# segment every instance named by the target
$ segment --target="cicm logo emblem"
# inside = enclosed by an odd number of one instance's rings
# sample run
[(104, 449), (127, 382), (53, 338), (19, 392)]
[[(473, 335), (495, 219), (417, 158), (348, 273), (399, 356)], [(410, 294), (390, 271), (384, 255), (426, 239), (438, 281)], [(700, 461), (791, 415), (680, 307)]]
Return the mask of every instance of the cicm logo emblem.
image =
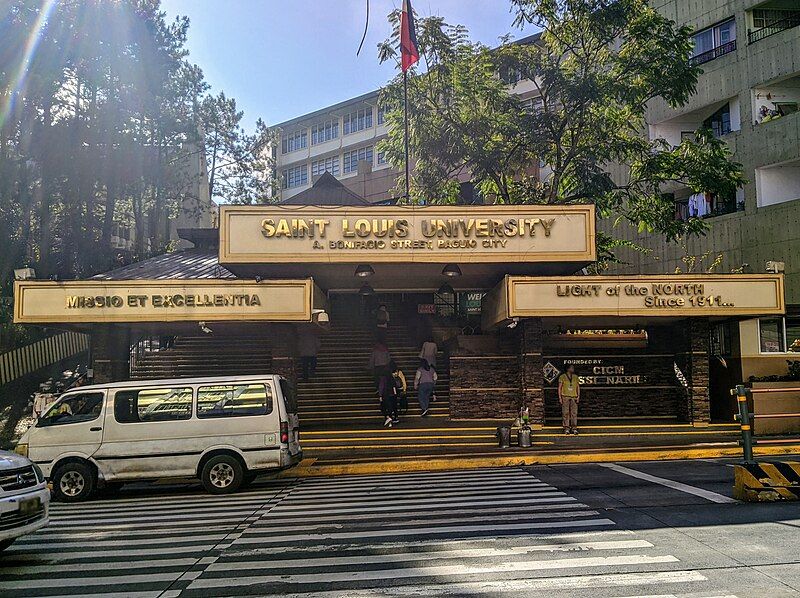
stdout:
[(548, 361), (543, 367), (543, 373), (544, 379), (549, 383), (553, 383), (558, 377), (561, 371), (554, 365)]

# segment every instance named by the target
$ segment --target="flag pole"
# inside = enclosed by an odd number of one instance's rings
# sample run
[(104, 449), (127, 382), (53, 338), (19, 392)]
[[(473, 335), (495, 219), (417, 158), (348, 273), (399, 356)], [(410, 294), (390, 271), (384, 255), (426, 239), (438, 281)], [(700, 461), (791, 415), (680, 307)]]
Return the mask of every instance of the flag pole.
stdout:
[(408, 78), (407, 71), (403, 70), (403, 77), (404, 101), (404, 134), (405, 166), (405, 197), (407, 202), (410, 202), (410, 178), (409, 155), (409, 128), (408, 105)]

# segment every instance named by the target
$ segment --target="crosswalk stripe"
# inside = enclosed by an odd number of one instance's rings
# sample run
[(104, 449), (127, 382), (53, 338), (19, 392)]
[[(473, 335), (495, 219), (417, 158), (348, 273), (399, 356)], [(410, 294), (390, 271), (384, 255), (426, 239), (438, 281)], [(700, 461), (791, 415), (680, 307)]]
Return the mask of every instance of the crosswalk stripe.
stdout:
[[(576, 502), (559, 502), (551, 504), (539, 504), (539, 502), (509, 507), (498, 506), (492, 509), (492, 516), (511, 513), (523, 516), (527, 513), (534, 513), (543, 511), (588, 509), (587, 504)], [(383, 521), (394, 519), (406, 519), (410, 517), (406, 512), (383, 512), (377, 513), (365, 513), (351, 514), (347, 516), (347, 521), (371, 520), (379, 518)], [(277, 523), (284, 524), (293, 523), (304, 524), (308, 522), (308, 518), (304, 516), (297, 517), (293, 516), (288, 517), (270, 514), (269, 518), (263, 519), (253, 524), (252, 529)], [(452, 509), (446, 508), (440, 511), (434, 510), (423, 514), (432, 516), (441, 512), (450, 515), (471, 515), (482, 511), (483, 507), (468, 509)], [(337, 522), (341, 521), (341, 517), (337, 515), (316, 515), (313, 520), (319, 522), (330, 521)], [(565, 512), (563, 516), (571, 515)]]
[(268, 594), (278, 596), (328, 597), (501, 594), (513, 588), (526, 592), (622, 586), (643, 590), (658, 583), (688, 583), (706, 579), (691, 570), (674, 574), (677, 558), (617, 524), (603, 512), (538, 479), (523, 468), (452, 472), (428, 472), (296, 480), (289, 483), (271, 481), (247, 493), (222, 497), (182, 491), (171, 495), (159, 488), (157, 494), (74, 505), (53, 505), (51, 526), (14, 544), (0, 568), (0, 592), (22, 596), (169, 598), (200, 595)]
[[(300, 500), (314, 500), (320, 498), (332, 498), (369, 495), (370, 497), (400, 493), (404, 495), (410, 495), (424, 493), (431, 493), (440, 494), (448, 492), (464, 492), (467, 487), (474, 492), (475, 486), (462, 483), (457, 485), (441, 484), (434, 488), (428, 488), (422, 487), (418, 484), (400, 486), (390, 485), (373, 485), (367, 488), (344, 489), (321, 491), (299, 491), (292, 493), (293, 499)], [(508, 480), (482, 484), (479, 491), (497, 490), (514, 491), (509, 487)], [(551, 487), (543, 482), (526, 484), (525, 488), (541, 488)]]
[[(427, 527), (394, 530), (391, 536), (428, 535), (435, 535), (471, 532), (495, 532), (521, 530), (569, 528), (576, 527), (611, 526), (616, 524), (610, 519), (599, 518), (575, 521), (510, 524), (488, 525)], [(345, 532), (321, 534), (288, 534), (280, 537), (270, 536), (261, 536), (253, 537), (249, 534), (244, 535), (236, 542), (241, 543), (281, 543), (285, 544), (290, 541), (316, 541), (338, 539), (350, 539), (384, 537), (387, 535), (385, 530), (369, 530), (355, 533), (351, 532)]]
[[(373, 527), (377, 525), (386, 530), (399, 526), (406, 526), (442, 524), (477, 521), (486, 521), (485, 515), (471, 517), (426, 519), (410, 518), (395, 522), (387, 522), (381, 518), (377, 518), (369, 522), (358, 524), (362, 526)], [(574, 518), (596, 516), (600, 514), (596, 511), (590, 510), (566, 513), (560, 512), (502, 515), (492, 515), (492, 521), (518, 521), (534, 519), (555, 519), (567, 517)], [(358, 529), (357, 524), (337, 522), (326, 522), (313, 524), (285, 526), (270, 526), (261, 533), (290, 533), (300, 531), (306, 531), (326, 529), (342, 529), (346, 527), (352, 529)], [(250, 531), (248, 535), (253, 535), (258, 532)]]
[[(370, 492), (365, 494), (329, 495), (320, 495), (312, 497), (298, 496), (292, 496), (291, 504), (299, 509), (303, 505), (318, 504), (321, 498), (324, 498), (326, 504), (333, 506), (367, 504), (389, 499), (394, 502), (399, 501), (419, 500), (424, 497), (425, 502), (452, 497), (463, 497), (466, 493), (462, 490), (450, 490), (440, 491), (423, 489), (418, 491), (392, 491)], [(484, 497), (489, 496), (498, 496), (519, 495), (519, 489), (512, 487), (487, 488), (474, 494)], [(526, 487), (526, 493), (547, 492), (556, 491), (553, 487), (542, 484)], [(280, 504), (279, 509), (287, 508)]]
[[(575, 501), (575, 499), (558, 490), (533, 496), (522, 496), (518, 498), (512, 498), (481, 500), (467, 500), (439, 501), (432, 503), (425, 502), (413, 505), (416, 511), (450, 507), (489, 507), (493, 505), (524, 504), (533, 504), (547, 502)], [(360, 507), (328, 509), (322, 508), (304, 510), (305, 515), (364, 513), (365, 511), (376, 512), (404, 511), (409, 509), (409, 505), (406, 501), (401, 503), (388, 505), (384, 503), (376, 505), (367, 504)], [(277, 515), (281, 513), (293, 513), (301, 509), (276, 509), (271, 512)]]
[[(456, 539), (447, 539), (382, 541), (378, 543), (358, 543), (357, 548), (361, 552), (372, 553), (386, 552), (392, 550), (423, 550), (430, 547), (445, 551), (466, 546), (489, 545), (512, 542), (528, 542), (530, 546), (538, 546), (537, 542), (561, 542), (565, 544), (596, 541), (600, 538), (629, 538), (635, 535), (631, 530), (609, 529), (588, 529), (590, 530), (571, 531), (564, 533), (541, 533), (521, 534), (510, 537), (480, 537)], [(340, 543), (261, 547), (256, 548), (236, 545), (231, 548), (230, 554), (236, 554), (238, 558), (250, 556), (266, 556), (277, 555), (283, 558), (290, 554), (323, 554), (329, 552), (339, 553), (346, 546)]]
[[(283, 598), (349, 598), (395, 596), (460, 596), (539, 591), (553, 591), (562, 593), (568, 590), (581, 590), (612, 587), (650, 586), (664, 584), (677, 584), (707, 581), (706, 577), (695, 571), (672, 571), (668, 572), (636, 573), (619, 573), (600, 575), (569, 576), (552, 578), (533, 578), (475, 581), (460, 581), (456, 584), (394, 585), (390, 588), (381, 588), (303, 592), (282, 592), (276, 596)], [(269, 595), (261, 594), (262, 598)]]
[(629, 556), (597, 557), (507, 562), (489, 566), (473, 566), (462, 564), (454, 565), (339, 572), (310, 573), (236, 577), (226, 576), (218, 578), (200, 578), (190, 584), (190, 589), (272, 584), (279, 583), (287, 584), (292, 583), (299, 584), (349, 582), (407, 579), (417, 577), (435, 577), (491, 574), (578, 568), (607, 567), (626, 565), (648, 565), (678, 562), (677, 558), (671, 555), (660, 556), (628, 555)]
[(651, 543), (643, 540), (623, 540), (621, 541), (608, 541), (531, 545), (507, 548), (465, 549), (446, 551), (412, 552), (404, 552), (388, 554), (368, 554), (357, 556), (315, 558), (311, 557), (253, 561), (236, 561), (222, 560), (210, 565), (206, 571), (221, 571), (320, 567), (352, 565), (403, 563), (426, 560), (439, 560), (486, 557), (486, 558), (521, 555), (533, 552), (554, 552), (633, 549), (654, 547)]

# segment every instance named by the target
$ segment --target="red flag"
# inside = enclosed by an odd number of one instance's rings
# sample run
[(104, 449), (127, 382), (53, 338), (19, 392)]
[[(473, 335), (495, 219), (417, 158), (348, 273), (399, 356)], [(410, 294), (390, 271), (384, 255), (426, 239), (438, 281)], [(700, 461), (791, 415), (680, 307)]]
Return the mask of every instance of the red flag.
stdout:
[(414, 18), (410, 0), (403, 0), (400, 29), (401, 60), (402, 72), (406, 72), (412, 65), (418, 62), (419, 58), (419, 52), (417, 46)]

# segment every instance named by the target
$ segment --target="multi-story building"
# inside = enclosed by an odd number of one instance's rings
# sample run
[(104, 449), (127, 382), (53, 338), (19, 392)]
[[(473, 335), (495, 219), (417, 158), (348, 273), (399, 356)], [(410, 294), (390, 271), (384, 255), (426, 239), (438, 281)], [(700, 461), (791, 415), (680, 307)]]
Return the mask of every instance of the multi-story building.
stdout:
[[(714, 263), (716, 272), (762, 273), (768, 268), (785, 270), (788, 317), (722, 324), (712, 335), (722, 352), (737, 346), (746, 365), (734, 377), (785, 372), (786, 358), (800, 351), (800, 110), (800, 6), (796, 0), (703, 0), (652, 0), (653, 6), (671, 20), (695, 29), (692, 62), (702, 68), (696, 91), (686, 105), (674, 110), (661, 100), (652, 101), (647, 114), (648, 136), (676, 144), (705, 126), (730, 145), (734, 160), (742, 163), (748, 183), (732, 197), (715, 197), (678, 186), (665, 189), (675, 200), (675, 218), (704, 217), (709, 225), (708, 235), (672, 244), (659, 235), (640, 234), (634, 229), (618, 228), (613, 232), (644, 247), (646, 251), (620, 250), (621, 263), (612, 267), (612, 274), (663, 274), (678, 271), (703, 273)], [(319, 175), (328, 170), (350, 190), (372, 202), (391, 201), (399, 173), (382, 160), (375, 147), (387, 134), (376, 91), (279, 124), (283, 135), (275, 157), (282, 184), (281, 200), (286, 201), (310, 187)], [(533, 111), (540, 105), (534, 84), (511, 73), (502, 74), (512, 90)], [(518, 43), (530, 43), (537, 38), (531, 35)], [(541, 165), (541, 176), (547, 176), (547, 165)]]
[(694, 268), (700, 273), (719, 260), (716, 272), (738, 271), (757, 273), (770, 269), (785, 269), (787, 318), (750, 320), (717, 332), (721, 344), (741, 347), (744, 364), (743, 376), (785, 372), (787, 359), (800, 352), (800, 111), (800, 4), (795, 0), (773, 0), (765, 3), (752, 0), (652, 0), (655, 7), (667, 17), (696, 31), (693, 61), (702, 67), (696, 92), (685, 106), (673, 110), (663, 101), (653, 101), (647, 114), (651, 139), (662, 138), (674, 144), (704, 125), (729, 145), (735, 160), (743, 165), (747, 183), (735, 197), (721, 198), (692, 193), (688, 188), (675, 187), (667, 190), (674, 195), (676, 218), (699, 216), (708, 219), (708, 234), (682, 244), (666, 243), (663, 237), (616, 229), (615, 235), (623, 235), (648, 250), (623, 252), (624, 263), (612, 268), (614, 274), (666, 273), (689, 269), (686, 258), (697, 258)]
[(390, 198), (396, 182), (397, 173), (377, 149), (377, 144), (388, 135), (385, 114), (378, 101), (379, 91), (374, 91), (355, 98), (300, 116), (276, 125), (281, 131), (281, 140), (274, 149), (276, 169), (280, 182), (280, 199), (285, 202), (310, 187), (323, 173), (329, 172), (351, 191), (371, 202), (384, 201)]

